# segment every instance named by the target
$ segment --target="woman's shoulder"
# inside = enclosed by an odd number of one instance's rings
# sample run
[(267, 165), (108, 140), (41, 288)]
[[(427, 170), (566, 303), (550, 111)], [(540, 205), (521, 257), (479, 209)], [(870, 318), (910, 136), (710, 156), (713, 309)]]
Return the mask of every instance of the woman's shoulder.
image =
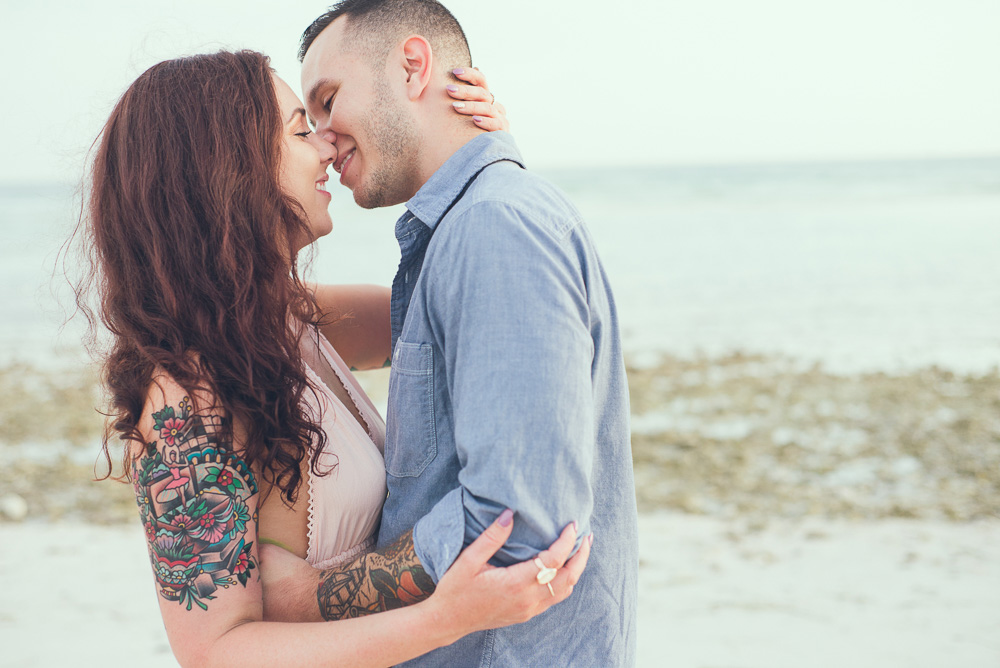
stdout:
[(214, 393), (208, 386), (209, 379), (199, 383), (181, 382), (175, 375), (158, 366), (153, 372), (143, 400), (143, 407), (136, 426), (147, 450), (151, 447), (174, 453), (183, 445), (187, 449), (203, 447), (209, 442), (216, 442), (225, 437), (227, 449), (232, 449), (231, 434), (233, 430), (228, 428), (226, 413)]

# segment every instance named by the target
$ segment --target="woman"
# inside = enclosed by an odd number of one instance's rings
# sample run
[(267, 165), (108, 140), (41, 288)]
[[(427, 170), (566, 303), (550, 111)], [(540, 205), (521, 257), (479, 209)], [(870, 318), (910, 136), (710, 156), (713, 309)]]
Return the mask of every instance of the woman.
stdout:
[[(370, 550), (385, 490), (381, 454), (384, 425), (347, 368), (385, 354), (387, 336), (372, 345), (362, 336), (344, 336), (346, 363), (319, 331), (325, 316), (297, 271), (297, 252), (330, 231), (326, 170), (335, 157), (335, 148), (311, 134), (300, 102), (261, 54), (246, 51), (190, 57), (158, 64), (138, 78), (119, 101), (105, 127), (94, 159), (89, 230), (103, 321), (114, 337), (105, 365), (113, 429), (125, 443), (125, 469), (134, 486), (155, 573), (161, 611), (173, 650), (182, 665), (389, 665), (412, 658), (474, 631), (525, 621), (568, 596), (586, 562), (589, 543), (567, 562), (576, 534), (571, 526), (540, 558), (544, 567), (559, 570), (549, 589), (538, 586), (536, 562), (496, 570), (485, 563), (511, 532), (512, 514), (508, 511), (461, 555), (430, 597), (421, 601), (420, 569), (399, 573), (397, 603), (417, 603), (379, 614), (323, 624), (282, 624), (264, 622), (258, 564), (259, 535), (277, 539), (316, 565), (342, 565)], [(365, 292), (324, 290), (323, 299), (345, 298), (339, 310), (353, 310)], [(485, 100), (484, 90), (466, 89), (468, 100)], [(355, 333), (367, 330), (363, 312)]]

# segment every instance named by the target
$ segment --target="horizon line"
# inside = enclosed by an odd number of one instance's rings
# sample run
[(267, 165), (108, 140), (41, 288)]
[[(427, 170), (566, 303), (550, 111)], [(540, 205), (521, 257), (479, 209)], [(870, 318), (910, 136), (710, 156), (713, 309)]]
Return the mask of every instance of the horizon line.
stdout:
[[(914, 156), (854, 157), (799, 159), (756, 159), (716, 161), (638, 162), (606, 163), (587, 165), (550, 163), (527, 161), (529, 168), (544, 172), (576, 172), (613, 169), (662, 170), (749, 168), (807, 167), (828, 166), (845, 166), (867, 164), (875, 165), (935, 163), (982, 162), (1000, 161), (1000, 153), (939, 156)], [(51, 178), (40, 177), (34, 178), (0, 178), (0, 187), (7, 190), (19, 187), (38, 187), (79, 188), (82, 184), (82, 179), (60, 181), (54, 186)]]

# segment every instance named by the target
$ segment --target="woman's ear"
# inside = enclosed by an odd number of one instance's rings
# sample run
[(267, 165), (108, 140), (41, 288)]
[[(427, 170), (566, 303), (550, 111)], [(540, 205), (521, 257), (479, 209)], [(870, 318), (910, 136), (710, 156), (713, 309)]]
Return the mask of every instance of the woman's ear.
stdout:
[(419, 99), (430, 82), (433, 66), (433, 54), (431, 46), (424, 37), (417, 35), (412, 35), (402, 43), (403, 51), (404, 66), (406, 74), (406, 95), (412, 101)]

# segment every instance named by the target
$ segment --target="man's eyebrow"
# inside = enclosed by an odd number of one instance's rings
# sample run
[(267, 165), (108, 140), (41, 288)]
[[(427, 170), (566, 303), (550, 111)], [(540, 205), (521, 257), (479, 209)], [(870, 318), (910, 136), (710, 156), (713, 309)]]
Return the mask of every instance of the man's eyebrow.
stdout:
[(317, 102), (321, 88), (331, 85), (336, 85), (335, 81), (329, 78), (325, 78), (319, 80), (313, 85), (308, 93), (307, 98), (308, 104), (314, 104)]

